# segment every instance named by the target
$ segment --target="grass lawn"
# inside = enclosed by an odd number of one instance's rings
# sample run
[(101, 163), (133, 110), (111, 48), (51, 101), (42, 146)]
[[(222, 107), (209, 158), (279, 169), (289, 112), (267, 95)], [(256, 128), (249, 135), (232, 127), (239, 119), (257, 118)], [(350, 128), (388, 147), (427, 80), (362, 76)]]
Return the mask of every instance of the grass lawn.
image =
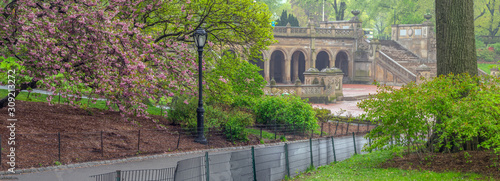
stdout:
[(488, 74), (490, 74), (490, 68), (496, 64), (488, 64), (478, 63), (478, 68), (484, 71)]
[[(274, 133), (269, 132), (265, 130), (262, 130), (262, 138), (265, 139), (269, 140), (273, 140), (275, 136)], [(260, 129), (254, 128), (245, 128), (249, 133), (254, 135), (260, 138)], [(276, 137), (279, 138), (279, 137), (280, 136)]]
[(382, 163), (392, 158), (392, 151), (381, 150), (383, 151), (376, 151), (368, 154), (360, 155), (356, 155), (347, 160), (330, 165), (321, 167), (310, 172), (302, 174), (290, 180), (304, 181), (308, 180), (319, 181), (342, 180), (470, 180), (485, 179), (485, 177), (481, 175), (470, 173), (447, 172), (443, 173), (439, 173), (423, 170), (419, 171), (415, 170), (404, 170), (393, 168), (384, 169), (379, 167)]
[[(47, 99), (48, 95), (35, 93), (31, 93), (28, 98), (28, 92), (22, 92), (16, 97), (16, 100), (18, 100), (36, 102), (47, 102)], [(97, 100), (96, 104), (93, 104), (91, 100), (90, 103), (87, 98), (82, 98), (77, 104), (79, 103), (84, 106), (88, 106), (88, 108), (95, 108), (104, 110), (108, 108), (105, 101), (103, 100)], [(163, 109), (152, 105), (148, 105), (148, 107), (147, 112), (152, 115), (161, 115), (161, 110)], [(69, 100), (61, 97), (59, 102), (59, 97), (59, 96), (55, 95), (57, 96), (53, 96), (51, 103), (53, 104), (57, 104), (59, 103), (63, 104)], [(7, 95), (9, 91), (2, 89), (0, 89), (0, 97), (3, 97)], [(119, 110), (114, 106), (113, 106), (115, 111)]]

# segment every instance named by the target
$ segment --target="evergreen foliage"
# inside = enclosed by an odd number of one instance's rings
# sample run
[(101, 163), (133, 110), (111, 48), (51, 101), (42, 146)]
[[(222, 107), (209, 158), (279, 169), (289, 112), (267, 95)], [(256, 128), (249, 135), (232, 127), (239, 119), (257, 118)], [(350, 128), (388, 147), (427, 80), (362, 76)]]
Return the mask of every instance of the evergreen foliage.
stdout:
[(277, 25), (278, 26), (286, 26), (289, 22), (292, 27), (299, 27), (299, 22), (297, 18), (292, 15), (294, 14), (288, 14), (286, 10), (283, 10), (281, 15), (279, 19), (277, 21), (276, 19)]

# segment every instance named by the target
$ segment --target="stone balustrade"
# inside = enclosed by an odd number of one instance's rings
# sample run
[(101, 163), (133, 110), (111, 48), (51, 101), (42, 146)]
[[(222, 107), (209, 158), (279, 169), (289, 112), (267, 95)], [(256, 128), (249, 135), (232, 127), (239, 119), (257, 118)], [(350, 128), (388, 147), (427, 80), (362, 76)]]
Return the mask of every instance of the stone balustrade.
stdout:
[(336, 100), (341, 100), (343, 96), (342, 88), (342, 84), (343, 74), (341, 70), (337, 68), (326, 68), (319, 72), (316, 68), (311, 68), (304, 73), (305, 84), (303, 86), (299, 79), (294, 85), (275, 85), (272, 80), (270, 85), (266, 86), (264, 89), (264, 93), (267, 95), (282, 95), (286, 94), (299, 96), (302, 98), (308, 98), (312, 102), (321, 103), (336, 102)]
[(274, 29), (274, 35), (276, 36), (297, 37), (312, 36), (320, 38), (332, 38), (336, 37), (349, 38), (356, 38), (356, 34), (354, 29), (347, 29), (325, 28), (317, 28), (297, 27), (279, 26), (275, 26)]
[(397, 73), (402, 75), (402, 77), (400, 77), (403, 81), (404, 79), (406, 84), (407, 83), (411, 81), (416, 81), (416, 75), (404, 67), (402, 66), (391, 58), (381, 51), (376, 51), (380, 53), (379, 60), (383, 62), (385, 64), (389, 66), (391, 67), (389, 68), (395, 69)]

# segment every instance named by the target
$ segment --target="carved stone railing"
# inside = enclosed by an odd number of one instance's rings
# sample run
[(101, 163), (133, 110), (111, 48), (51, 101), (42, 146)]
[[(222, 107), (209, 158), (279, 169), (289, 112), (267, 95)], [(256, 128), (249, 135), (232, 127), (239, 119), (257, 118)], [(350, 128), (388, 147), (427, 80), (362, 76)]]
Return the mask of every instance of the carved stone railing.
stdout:
[(316, 33), (319, 34), (327, 34), (331, 35), (332, 33), (332, 29), (330, 28), (315, 28)]
[(316, 37), (325, 38), (333, 38), (337, 37), (346, 38), (356, 38), (354, 29), (346, 29), (324, 28), (318, 28), (298, 27), (276, 26), (275, 26), (273, 31), (275, 36), (296, 37), (312, 36)]
[(391, 70), (389, 71), (395, 75), (395, 77), (399, 78), (406, 83), (408, 83), (412, 81), (416, 81), (416, 75), (398, 63), (381, 51), (377, 51), (380, 55), (378, 60), (381, 60), (379, 61), (380, 63), (378, 64), (385, 68)]
[(307, 34), (307, 32), (308, 28), (304, 27), (295, 27), (291, 28), (291, 33), (294, 34)]
[(319, 96), (325, 94), (325, 87), (320, 85), (302, 85), (301, 94), (304, 97), (308, 97)]
[(307, 98), (316, 97), (328, 97), (331, 93), (335, 91), (336, 90), (331, 90), (327, 89), (324, 85), (315, 84), (317, 85), (275, 85), (271, 86), (269, 85), (264, 88), (264, 93), (267, 95), (282, 95), (286, 94), (293, 95), (297, 95), (301, 97)]
[(343, 96), (342, 84), (343, 74), (341, 70), (337, 68), (326, 68), (320, 71), (315, 68), (309, 68), (304, 74), (304, 80), (305, 84), (304, 85), (297, 79), (294, 85), (276, 85), (274, 80), (275, 79), (271, 80), (271, 85), (266, 86), (264, 89), (264, 94), (272, 96), (287, 94), (299, 96), (303, 98), (308, 98), (310, 102), (323, 103), (334, 102), (337, 100), (341, 100)]
[(286, 34), (287, 32), (287, 27), (282, 27), (276, 26), (274, 29), (274, 33), (277, 34)]
[(335, 29), (335, 35), (339, 37), (354, 37), (354, 29)]
[(300, 86), (292, 85), (275, 85), (273, 86), (266, 86), (264, 89), (264, 93), (267, 95), (274, 95), (291, 94), (296, 94), (300, 92)]

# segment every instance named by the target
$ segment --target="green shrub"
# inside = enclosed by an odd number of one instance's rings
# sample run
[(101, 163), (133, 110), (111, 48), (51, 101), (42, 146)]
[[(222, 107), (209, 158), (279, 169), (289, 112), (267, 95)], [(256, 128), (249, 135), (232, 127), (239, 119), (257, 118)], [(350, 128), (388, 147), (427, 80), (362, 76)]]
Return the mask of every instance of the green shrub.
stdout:
[(259, 99), (249, 96), (237, 96), (235, 97), (234, 98), (234, 102), (230, 105), (233, 107), (243, 108), (248, 110), (253, 111), (255, 110), (255, 106), (257, 103)]
[[(253, 115), (235, 108), (224, 109), (223, 106), (204, 105), (205, 112), (204, 113), (204, 128), (223, 128), (228, 139), (232, 141), (248, 141), (248, 133), (245, 128), (253, 125), (255, 120)], [(180, 97), (172, 99), (172, 109), (168, 110), (168, 119), (174, 124), (179, 124), (183, 128), (195, 132), (197, 124), (197, 113), (196, 111), (198, 106), (197, 101), (199, 100), (193, 97), (191, 98)], [(188, 104), (185, 103), (186, 100)]]
[(279, 117), (283, 114), (283, 112), (284, 106), (288, 105), (284, 97), (278, 96), (265, 96), (265, 97), (261, 99), (258, 105), (256, 105), (256, 119), (257, 123), (264, 124), (274, 124), (273, 120), (275, 120), (279, 121), (284, 119)]
[(317, 122), (314, 111), (311, 105), (306, 102), (306, 100), (302, 100), (300, 97), (292, 96), (265, 96), (256, 106), (255, 113), (257, 118), (257, 122), (263, 124), (286, 124), (290, 130), (294, 130), (313, 129), (318, 127)]
[(327, 122), (327, 121), (332, 119), (333, 117), (332, 112), (331, 114), (331, 110), (322, 108), (314, 108), (315, 113), (317, 120), (323, 122)]
[(171, 122), (172, 124), (179, 125), (179, 124), (186, 127), (194, 127), (196, 126), (197, 114), (196, 110), (198, 106), (197, 107), (197, 103), (198, 99), (194, 97), (181, 96), (179, 97), (174, 97), (172, 100), (170, 107), (171, 109), (168, 110), (168, 118)]
[(481, 50), (477, 50), (477, 54), (478, 60), (481, 60), (489, 62), (494, 62), (495, 60), (495, 52), (485, 49)]
[(482, 49), (486, 48), (486, 46), (483, 41), (482, 41), (477, 38), (475, 39), (476, 41), (475, 40), (476, 49)]
[(236, 140), (241, 141), (245, 141), (245, 142), (249, 140), (248, 137), (249, 132), (245, 129), (247, 127), (253, 125), (254, 121), (254, 119), (253, 115), (245, 112), (239, 111), (233, 111), (229, 116), (227, 121), (224, 126), (224, 131), (226, 135), (226, 136), (230, 141), (234, 141)]
[(206, 104), (220, 104), (231, 105), (235, 99), (241, 96), (246, 97), (251, 97), (255, 98), (263, 95), (263, 89), (266, 83), (263, 78), (258, 72), (260, 68), (242, 59), (235, 54), (226, 52), (223, 57), (215, 60), (213, 59), (208, 59), (207, 61), (212, 68), (204, 75), (208, 87), (205, 91), (206, 95)]
[[(366, 112), (361, 119), (369, 120), (378, 126), (366, 135), (373, 141), (368, 150), (376, 148), (382, 149), (386, 147), (393, 137), (401, 145), (405, 146), (408, 150), (435, 151), (439, 149), (441, 151), (461, 149), (464, 142), (476, 140), (480, 135), (483, 140), (479, 145), (488, 149), (493, 148), (496, 152), (500, 151), (500, 126), (500, 93), (500, 78), (486, 77), (474, 77), (467, 75), (451, 75), (441, 76), (418, 85), (410, 83), (399, 89), (383, 86), (378, 87), (378, 93), (371, 98), (362, 101), (357, 105)], [(426, 142), (427, 138), (433, 139), (432, 144), (424, 149), (425, 144), (420, 143)]]
[(499, 55), (500, 55), (500, 43), (496, 43), (489, 46), (492, 47), (493, 47), (496, 54)]

